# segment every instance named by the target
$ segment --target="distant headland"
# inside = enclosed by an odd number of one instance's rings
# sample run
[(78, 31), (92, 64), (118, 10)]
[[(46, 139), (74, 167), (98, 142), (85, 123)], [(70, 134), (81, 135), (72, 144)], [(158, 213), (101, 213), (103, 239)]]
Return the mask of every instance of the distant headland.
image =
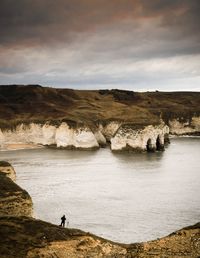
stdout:
[(43, 87), (39, 85), (1, 85), (0, 90), (0, 148), (10, 148), (42, 146), (71, 149), (96, 149), (110, 145), (111, 151), (150, 151), (163, 150), (165, 145), (169, 142), (169, 135), (200, 135), (200, 92), (138, 92), (115, 89), (111, 90), (85, 90), (59, 89), (47, 87)]

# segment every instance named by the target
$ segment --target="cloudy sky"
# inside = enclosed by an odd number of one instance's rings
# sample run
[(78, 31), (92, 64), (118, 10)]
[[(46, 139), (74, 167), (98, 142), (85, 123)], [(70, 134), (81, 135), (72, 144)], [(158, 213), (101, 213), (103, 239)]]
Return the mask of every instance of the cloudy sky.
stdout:
[(0, 0), (0, 84), (38, 84), (56, 87), (66, 87), (80, 89), (117, 88), (135, 90), (200, 90), (200, 0), (194, 0), (58, 0)]

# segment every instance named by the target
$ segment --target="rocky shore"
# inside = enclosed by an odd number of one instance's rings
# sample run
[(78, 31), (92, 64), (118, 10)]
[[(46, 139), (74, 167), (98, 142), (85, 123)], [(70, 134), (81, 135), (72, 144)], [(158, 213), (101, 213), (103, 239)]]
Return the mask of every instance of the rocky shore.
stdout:
[(0, 258), (21, 258), (25, 257), (32, 258), (38, 257), (51, 258), (102, 257), (117, 257), (138, 258), (153, 257), (192, 258), (196, 258), (200, 256), (200, 223), (180, 230), (173, 233), (168, 236), (152, 241), (142, 243), (130, 244), (126, 244), (116, 243), (82, 231), (77, 229), (64, 228), (39, 220), (32, 218), (32, 211), (33, 207), (31, 198), (27, 192), (14, 183), (15, 175), (14, 170), (10, 164), (6, 162), (0, 162), (0, 237)]

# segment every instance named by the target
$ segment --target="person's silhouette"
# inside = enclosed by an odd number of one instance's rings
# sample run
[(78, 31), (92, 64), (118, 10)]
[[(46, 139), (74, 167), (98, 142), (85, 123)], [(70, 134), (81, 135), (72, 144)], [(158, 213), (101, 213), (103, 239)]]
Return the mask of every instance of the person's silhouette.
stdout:
[(61, 222), (60, 226), (63, 227), (65, 227), (65, 224), (66, 218), (64, 214), (61, 218)]

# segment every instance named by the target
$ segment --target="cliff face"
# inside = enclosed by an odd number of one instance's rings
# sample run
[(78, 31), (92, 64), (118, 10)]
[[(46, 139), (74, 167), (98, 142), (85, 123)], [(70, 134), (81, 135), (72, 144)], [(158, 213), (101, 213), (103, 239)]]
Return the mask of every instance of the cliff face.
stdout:
[(0, 216), (10, 215), (11, 216), (31, 216), (33, 212), (33, 206), (31, 198), (27, 192), (21, 188), (16, 184), (12, 181), (15, 179), (15, 172), (11, 165), (9, 163), (0, 161)]
[(8, 144), (27, 144), (31, 143), (34, 144), (38, 144), (50, 146), (54, 145), (59, 148), (61, 147), (65, 148), (88, 149), (98, 148), (101, 144), (106, 144), (106, 140), (100, 131), (92, 132), (90, 128), (86, 126), (82, 126), (75, 128), (70, 127), (68, 124), (64, 122), (57, 126), (51, 125), (47, 123), (43, 125), (41, 124), (32, 123), (29, 125), (20, 124), (13, 130), (8, 130), (0, 131), (1, 136), (0, 139), (0, 145), (3, 147)]
[(1, 136), (0, 139), (0, 144), (1, 148), (5, 148), (8, 144), (39, 144), (47, 146), (55, 146), (59, 148), (92, 149), (98, 148), (106, 145), (106, 141), (111, 142), (111, 151), (121, 150), (128, 149), (144, 151), (151, 151), (160, 150), (164, 148), (165, 141), (168, 137), (169, 129), (163, 122), (159, 125), (155, 126), (150, 125), (143, 128), (137, 128), (133, 125), (126, 125), (115, 122), (110, 122), (105, 126), (101, 125), (93, 131), (88, 126), (83, 126), (76, 128), (71, 127), (65, 122), (64, 122), (57, 126), (46, 123), (44, 125), (32, 123), (29, 125), (19, 125), (13, 130), (8, 130), (0, 131)]
[(190, 120), (182, 121), (178, 119), (169, 120), (169, 127), (162, 121), (156, 125), (146, 125), (148, 126), (136, 125), (133, 123), (126, 124), (121, 122), (110, 122), (104, 126), (101, 123), (97, 128), (93, 129), (88, 126), (84, 125), (72, 127), (64, 121), (58, 125), (52, 125), (48, 123), (42, 124), (32, 123), (27, 125), (25, 124), (21, 124), (12, 129), (8, 129), (0, 130), (0, 148), (6, 148), (7, 145), (18, 144), (31, 144), (49, 146), (56, 146), (57, 148), (78, 149), (95, 149), (104, 146), (108, 143), (110, 143), (111, 150), (115, 151), (122, 150), (152, 151), (164, 149), (164, 145), (168, 140), (169, 134), (180, 135), (200, 135), (200, 117), (192, 117)]
[(186, 119), (185, 121), (181, 119), (174, 119), (169, 121), (169, 125), (170, 131), (171, 134), (180, 135), (200, 135), (200, 117), (194, 116), (193, 115), (190, 119)]
[(111, 138), (111, 148), (113, 151), (124, 150), (128, 150), (133, 149), (131, 150), (147, 151), (151, 151), (160, 150), (164, 149), (164, 145), (166, 141), (168, 138), (169, 130), (168, 126), (162, 124), (158, 126), (154, 126), (150, 125), (145, 127), (141, 129), (132, 128), (130, 125), (122, 126), (119, 129), (113, 138)]

